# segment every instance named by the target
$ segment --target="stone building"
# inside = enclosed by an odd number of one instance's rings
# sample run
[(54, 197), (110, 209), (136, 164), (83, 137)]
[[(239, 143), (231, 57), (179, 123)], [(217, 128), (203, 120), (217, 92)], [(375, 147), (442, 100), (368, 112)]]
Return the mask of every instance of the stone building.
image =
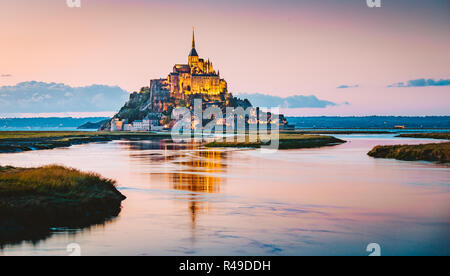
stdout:
[(200, 96), (206, 101), (226, 102), (228, 98), (227, 82), (220, 78), (220, 72), (215, 70), (211, 61), (200, 58), (197, 52), (195, 42), (195, 33), (193, 33), (192, 48), (189, 54), (187, 64), (176, 64), (173, 68), (173, 72), (168, 75), (167, 79), (152, 80), (150, 86), (150, 91), (152, 95), (154, 111), (162, 112), (168, 109), (164, 104), (164, 99), (171, 98), (181, 100), (188, 100), (193, 97)]

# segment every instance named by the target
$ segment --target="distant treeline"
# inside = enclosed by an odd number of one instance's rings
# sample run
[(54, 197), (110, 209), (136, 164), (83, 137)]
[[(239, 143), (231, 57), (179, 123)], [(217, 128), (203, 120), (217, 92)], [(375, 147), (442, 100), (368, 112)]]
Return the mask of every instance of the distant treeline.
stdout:
[(76, 128), (80, 126), (89, 122), (93, 123), (108, 119), (104, 117), (76, 118), (69, 117), (63, 118), (59, 118), (53, 117), (55, 118), (0, 118), (0, 129), (17, 128), (59, 128)]
[(367, 117), (288, 117), (289, 124), (293, 125), (297, 128), (358, 128), (362, 129), (381, 128), (393, 128), (397, 126), (404, 126), (409, 129), (414, 128), (422, 128), (426, 129), (435, 128), (450, 128), (450, 116), (428, 116), (424, 117), (382, 116), (369, 116)]

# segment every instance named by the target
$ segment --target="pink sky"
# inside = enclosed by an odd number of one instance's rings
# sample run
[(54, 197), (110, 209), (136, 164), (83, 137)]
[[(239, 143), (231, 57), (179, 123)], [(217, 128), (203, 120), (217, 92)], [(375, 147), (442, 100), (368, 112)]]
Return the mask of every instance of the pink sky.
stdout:
[[(117, 85), (131, 92), (147, 85), (151, 78), (166, 77), (175, 63), (185, 63), (190, 49), (192, 25), (196, 27), (197, 49), (200, 56), (211, 59), (228, 83), (232, 93), (261, 93), (281, 96), (302, 95), (314, 95), (321, 99), (332, 101), (341, 105), (322, 109), (301, 109), (287, 111), (296, 115), (450, 115), (449, 87), (387, 88), (389, 84), (422, 78), (450, 79), (450, 5), (447, 1), (385, 0), (382, 9), (369, 9), (363, 0), (325, 0), (321, 1), (267, 0), (192, 1), (126, 0), (82, 0), (82, 8), (67, 8), (65, 0), (2, 0), (0, 4), (0, 74), (13, 76), (0, 78), (0, 86), (31, 80), (65, 83), (74, 86), (84, 86), (92, 84)], [(335, 89), (343, 84), (360, 86), (348, 89)]]

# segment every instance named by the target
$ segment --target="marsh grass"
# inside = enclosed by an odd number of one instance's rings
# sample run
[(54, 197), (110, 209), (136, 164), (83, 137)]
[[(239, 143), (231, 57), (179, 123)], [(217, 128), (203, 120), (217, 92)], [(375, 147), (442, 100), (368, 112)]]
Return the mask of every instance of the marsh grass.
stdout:
[[(279, 138), (279, 149), (291, 149), (312, 148), (317, 147), (330, 146), (345, 143), (345, 141), (336, 138), (331, 136), (327, 136), (290, 132), (288, 133), (280, 133)], [(258, 136), (255, 142), (250, 141), (248, 136), (246, 136), (244, 141), (238, 141), (237, 137), (234, 137), (234, 141), (215, 141), (205, 144), (206, 147), (221, 147), (244, 148), (261, 148), (262, 146), (269, 145), (271, 142), (262, 142), (260, 137)]]
[(28, 139), (51, 138), (66, 138), (73, 137), (71, 138), (79, 137), (77, 138), (83, 137), (88, 138), (88, 137), (111, 136), (147, 136), (157, 136), (158, 134), (143, 132), (100, 132), (78, 131), (0, 131), (0, 140), (7, 139)]
[(419, 145), (403, 145), (381, 146), (374, 147), (367, 155), (377, 158), (386, 158), (409, 161), (426, 161), (446, 163), (450, 163), (450, 142), (446, 142), (444, 143), (421, 144)]
[(72, 145), (89, 143), (94, 142), (106, 142), (114, 140), (126, 139), (133, 140), (165, 139), (170, 138), (170, 134), (164, 134), (144, 132), (82, 132), (78, 131), (60, 132), (54, 131), (50, 132), (22, 131), (13, 131), (11, 132), (0, 132), (0, 153), (11, 152), (18, 152), (36, 150), (51, 149), (63, 147), (68, 147)]
[(50, 235), (52, 227), (69, 227), (82, 228), (97, 224), (101, 224), (117, 216), (121, 209), (121, 202), (126, 198), (116, 188), (116, 182), (94, 173), (85, 173), (75, 169), (54, 165), (35, 168), (0, 167), (0, 244), (19, 242), (23, 240), (36, 240), (44, 238)]
[(72, 168), (68, 168), (56, 165), (51, 165), (38, 168), (26, 168), (0, 167), (0, 197), (24, 195), (53, 195), (57, 194), (63, 196), (71, 198), (79, 198), (83, 196), (88, 196), (96, 193), (115, 190), (115, 181), (103, 178), (99, 175), (94, 173), (84, 173)]
[(450, 140), (450, 132), (447, 132), (443, 133), (417, 133), (401, 134), (396, 137), (403, 137), (418, 138), (429, 139), (427, 138), (434, 139), (441, 139)]

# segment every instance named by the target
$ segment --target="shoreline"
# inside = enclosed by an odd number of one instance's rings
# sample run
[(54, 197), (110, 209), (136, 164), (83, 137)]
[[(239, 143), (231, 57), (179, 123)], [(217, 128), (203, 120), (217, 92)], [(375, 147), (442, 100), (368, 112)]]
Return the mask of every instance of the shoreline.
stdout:
[[(299, 133), (284, 133), (280, 133), (279, 141), (279, 145), (277, 149), (284, 150), (292, 149), (315, 148), (338, 145), (341, 144), (346, 143), (346, 141), (330, 136), (318, 135)], [(244, 142), (237, 141), (236, 136), (234, 141), (214, 141), (203, 145), (208, 148), (261, 148), (265, 146), (270, 147), (270, 143), (264, 143), (260, 141), (259, 136), (256, 142), (250, 142), (248, 139)]]
[(417, 133), (401, 134), (396, 136), (396, 137), (405, 138), (416, 138), (429, 139), (450, 140), (450, 132), (445, 132), (447, 133)]
[(53, 149), (58, 148), (69, 147), (73, 145), (85, 144), (97, 142), (106, 142), (125, 139), (134, 140), (142, 140), (165, 139), (171, 138), (171, 134), (141, 133), (105, 132), (79, 132), (75, 131), (71, 132), (63, 132), (51, 131), (47, 132), (31, 131), (13, 131), (11, 132), (0, 132), (0, 153), (14, 153), (27, 151)]
[[(135, 132), (97, 132), (75, 131), (8, 131), (6, 132), (0, 132), (0, 153), (16, 153), (28, 151), (41, 150), (69, 147), (75, 145), (86, 144), (100, 142), (108, 142), (116, 140), (147, 140), (172, 139), (171, 134), (167, 133)], [(385, 131), (351, 131), (347, 130), (339, 131), (334, 130), (312, 131), (280, 130), (279, 145), (278, 149), (282, 150), (289, 149), (314, 148), (338, 145), (347, 142), (332, 136), (326, 136), (326, 134), (346, 135), (359, 134), (394, 134), (396, 133)], [(378, 158), (394, 158), (400, 160), (416, 160), (445, 162), (446, 158), (426, 157), (422, 154), (412, 157), (405, 150), (414, 148), (404, 145), (402, 149), (394, 148), (389, 149), (385, 146), (378, 146), (371, 150), (368, 155)], [(258, 142), (250, 142), (247, 140), (244, 142), (215, 141), (202, 144), (207, 148), (260, 148), (269, 144), (261, 143), (258, 138)], [(396, 135), (395, 137), (404, 138), (441, 139), (446, 140), (450, 140), (450, 132), (444, 133), (405, 133)], [(402, 151), (402, 157), (398, 156), (391, 151)], [(438, 150), (435, 145), (433, 150)], [(417, 152), (417, 146), (413, 149)]]
[[(108, 142), (116, 140), (147, 140), (172, 139), (171, 134), (142, 132), (83, 132), (71, 131), (65, 132), (49, 131), (45, 132), (33, 131), (14, 131), (10, 132), (0, 132), (0, 153), (17, 153), (38, 150), (44, 150), (68, 147), (75, 145), (86, 144), (98, 142)], [(292, 149), (309, 148), (329, 146), (345, 143), (343, 140), (330, 136), (319, 135), (315, 132), (280, 131), (279, 149)], [(207, 147), (233, 147), (240, 148), (244, 147), (255, 148), (260, 148), (264, 143), (218, 143), (203, 143)], [(349, 134), (349, 131), (341, 132), (337, 132), (333, 131), (328, 133), (343, 134)]]

